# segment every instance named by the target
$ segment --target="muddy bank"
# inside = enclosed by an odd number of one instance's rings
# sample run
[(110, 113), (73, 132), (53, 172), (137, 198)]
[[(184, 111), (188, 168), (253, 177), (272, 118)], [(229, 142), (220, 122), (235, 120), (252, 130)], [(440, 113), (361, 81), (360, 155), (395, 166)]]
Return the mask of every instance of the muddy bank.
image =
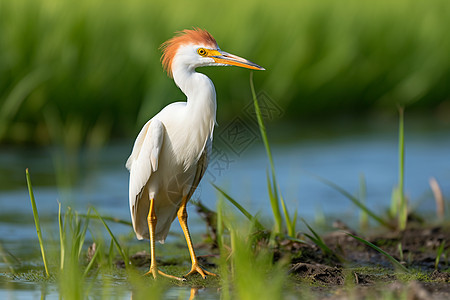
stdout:
[[(402, 232), (385, 232), (366, 237), (366, 240), (381, 248), (407, 268), (410, 272), (399, 272), (384, 255), (351, 237), (343, 231), (336, 231), (324, 236), (323, 241), (333, 251), (333, 255), (326, 255), (315, 245), (308, 245), (291, 242), (287, 242), (276, 250), (279, 256), (289, 252), (293, 257), (291, 267), (289, 271), (293, 280), (302, 283), (306, 282), (313, 286), (313, 290), (323, 299), (346, 299), (350, 297), (357, 299), (362, 299), (369, 296), (378, 298), (387, 295), (409, 299), (450, 299), (450, 271), (448, 254), (450, 247), (450, 231), (448, 227), (438, 226), (430, 228), (409, 228)], [(444, 243), (444, 249), (437, 265), (436, 260), (438, 249)]]
[[(288, 240), (279, 240), (277, 245), (273, 247), (274, 261), (282, 259), (290, 261), (287, 268), (291, 284), (297, 289), (304, 291), (305, 286), (312, 290), (315, 298), (324, 299), (363, 299), (368, 297), (379, 298), (386, 296), (409, 299), (450, 299), (450, 270), (448, 253), (450, 253), (450, 231), (448, 226), (438, 226), (429, 228), (411, 227), (404, 231), (388, 231), (363, 237), (364, 239), (381, 248), (407, 268), (410, 272), (404, 272), (396, 267), (382, 254), (348, 235), (346, 231), (340, 230), (322, 236), (323, 241), (332, 252), (327, 252), (310, 242), (304, 243)], [(201, 243), (196, 248), (207, 248), (211, 255), (199, 256), (202, 265), (211, 270), (217, 269), (217, 250), (212, 243)], [(132, 255), (130, 259), (135, 266), (146, 268), (150, 266), (150, 255), (144, 251)], [(161, 258), (158, 262), (159, 265), (167, 267), (183, 264), (178, 260)], [(444, 243), (442, 254), (436, 268), (436, 259), (438, 248)], [(195, 281), (195, 285), (203, 286), (202, 281)], [(123, 267), (123, 262), (117, 261), (117, 267)], [(212, 285), (206, 281), (204, 286)], [(218, 280), (212, 286), (220, 284)], [(264, 238), (259, 242), (264, 245)]]

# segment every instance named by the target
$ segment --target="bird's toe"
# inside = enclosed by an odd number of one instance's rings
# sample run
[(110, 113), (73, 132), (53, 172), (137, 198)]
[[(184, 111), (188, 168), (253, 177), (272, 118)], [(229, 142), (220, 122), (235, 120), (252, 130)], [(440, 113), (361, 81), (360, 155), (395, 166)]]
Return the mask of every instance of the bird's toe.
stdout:
[(154, 279), (156, 279), (160, 276), (166, 277), (167, 278), (176, 280), (181, 281), (185, 281), (187, 280), (183, 277), (179, 277), (167, 274), (160, 270), (155, 266), (154, 266), (150, 268), (150, 269), (146, 274), (145, 272), (144, 276), (152, 275)]
[(217, 276), (216, 274), (208, 271), (204, 269), (197, 264), (193, 264), (191, 269), (190, 272), (183, 276), (184, 277), (186, 277), (196, 273), (198, 273), (201, 275), (203, 279), (206, 279), (207, 275), (212, 276)]

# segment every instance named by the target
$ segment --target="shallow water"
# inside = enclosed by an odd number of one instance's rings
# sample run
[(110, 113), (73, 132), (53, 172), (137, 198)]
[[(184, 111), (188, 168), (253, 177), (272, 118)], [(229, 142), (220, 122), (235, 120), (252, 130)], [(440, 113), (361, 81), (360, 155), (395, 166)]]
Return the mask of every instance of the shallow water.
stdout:
[[(98, 151), (85, 150), (75, 157), (65, 156), (57, 149), (0, 148), (0, 243), (5, 251), (9, 251), (22, 260), (36, 255), (38, 245), (25, 178), (25, 168), (29, 168), (41, 219), (44, 224), (44, 235), (52, 235), (57, 231), (56, 218), (58, 210), (58, 201), (62, 202), (63, 207), (72, 206), (81, 213), (85, 213), (89, 205), (95, 206), (101, 214), (129, 221), (128, 194), (128, 173), (124, 165), (131, 149), (132, 141), (112, 144)], [(294, 142), (287, 142), (280, 138), (271, 145), (279, 186), (291, 212), (297, 209), (299, 216), (310, 220), (320, 215), (342, 217), (348, 222), (356, 220), (360, 211), (346, 198), (309, 174), (315, 174), (334, 182), (351, 193), (357, 193), (359, 186), (359, 177), (363, 174), (367, 183), (367, 205), (378, 213), (389, 207), (393, 187), (397, 182), (398, 175), (397, 130), (395, 126), (389, 129), (358, 130), (344, 134), (319, 134), (320, 137), (296, 138)], [(199, 199), (210, 208), (216, 210), (217, 193), (212, 186), (211, 182), (223, 188), (251, 212), (271, 217), (271, 210), (267, 194), (266, 175), (268, 161), (263, 146), (257, 138), (244, 140), (246, 144), (231, 142), (218, 132), (215, 137), (215, 151), (208, 170), (194, 197)], [(428, 181), (434, 176), (441, 185), (444, 195), (450, 195), (450, 131), (441, 127), (424, 129), (418, 124), (406, 133), (405, 190), (413, 206), (421, 212), (432, 212), (436, 209)], [(0, 298), (36, 298), (40, 296), (39, 286), (29, 282), (7, 280), (0, 288)], [(205, 228), (192, 205), (188, 208), (190, 226), (194, 232), (201, 233)], [(130, 227), (112, 224), (112, 230), (117, 233), (130, 233)], [(7, 273), (7, 265), (0, 265), (0, 273)], [(172, 227), (172, 231), (181, 232), (176, 221)], [(50, 290), (48, 298), (57, 297), (57, 292)]]

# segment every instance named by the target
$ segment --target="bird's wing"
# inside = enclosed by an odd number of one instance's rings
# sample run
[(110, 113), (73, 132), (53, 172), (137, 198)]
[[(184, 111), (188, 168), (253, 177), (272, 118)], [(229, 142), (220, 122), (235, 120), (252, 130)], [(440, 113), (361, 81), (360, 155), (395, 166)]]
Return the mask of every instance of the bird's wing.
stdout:
[(152, 173), (156, 171), (158, 168), (159, 157), (163, 142), (165, 130), (164, 125), (157, 119), (152, 119), (145, 124), (138, 136), (136, 140), (131, 154), (127, 161), (126, 166), (130, 172), (129, 193), (130, 208), (134, 226), (134, 224), (136, 215), (137, 203), (140, 193), (147, 183)]
[(191, 199), (190, 198), (195, 191), (207, 168), (209, 162), (209, 158), (212, 150), (212, 140), (208, 137), (206, 144), (202, 153), (197, 163), (197, 167), (193, 182), (191, 186), (191, 188), (187, 196), (187, 199)]

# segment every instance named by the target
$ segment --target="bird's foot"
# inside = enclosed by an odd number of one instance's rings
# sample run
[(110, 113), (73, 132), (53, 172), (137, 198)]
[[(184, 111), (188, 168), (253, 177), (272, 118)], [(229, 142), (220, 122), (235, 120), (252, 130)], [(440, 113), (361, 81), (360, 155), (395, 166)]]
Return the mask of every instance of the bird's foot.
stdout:
[(199, 266), (199, 264), (195, 263), (196, 264), (192, 264), (192, 268), (191, 268), (190, 272), (183, 276), (184, 277), (186, 277), (195, 273), (199, 273), (202, 277), (204, 279), (206, 279), (206, 275), (214, 276), (218, 276), (217, 275), (204, 269)]
[(167, 278), (176, 280), (181, 281), (186, 281), (186, 279), (167, 274), (158, 269), (157, 266), (151, 266), (149, 271), (148, 272), (144, 274), (144, 276), (151, 275), (152, 275), (154, 279), (157, 279), (158, 276), (163, 276)]

